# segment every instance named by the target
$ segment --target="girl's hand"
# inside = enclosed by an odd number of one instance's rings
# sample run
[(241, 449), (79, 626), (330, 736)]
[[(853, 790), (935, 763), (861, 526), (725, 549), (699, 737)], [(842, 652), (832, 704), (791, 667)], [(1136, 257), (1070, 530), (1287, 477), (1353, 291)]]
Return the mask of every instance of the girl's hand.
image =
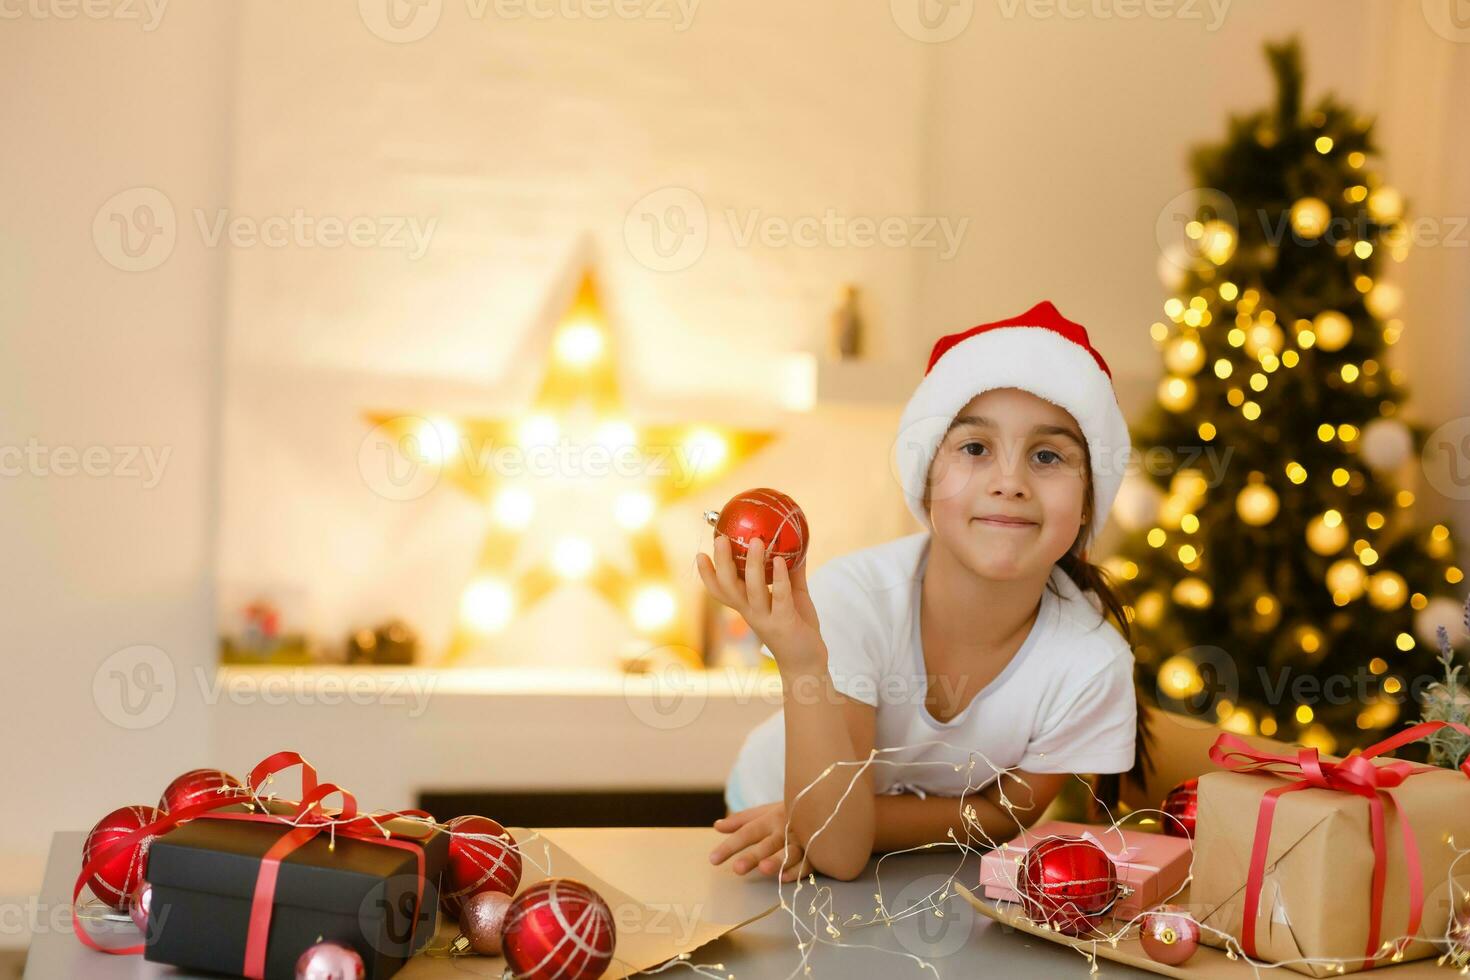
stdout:
[(809, 870), (803, 849), (793, 836), (787, 841), (785, 802), (777, 802), (743, 810), (714, 822), (714, 828), (728, 835), (710, 854), (710, 863), (718, 865), (734, 856), (732, 867), (737, 874), (744, 875), (755, 868), (765, 875), (780, 874), (780, 882), (791, 882)]
[(713, 560), (703, 553), (697, 554), (696, 563), (702, 582), (712, 596), (740, 614), (772, 653), (781, 668), (826, 669), (826, 650), (820, 635), (818, 616), (807, 588), (804, 563), (793, 571), (789, 570), (783, 557), (775, 558), (773, 564), (773, 584), (768, 588), (764, 580), (764, 543), (756, 538), (748, 548), (743, 583), (736, 570), (730, 540), (725, 535), (716, 535)]

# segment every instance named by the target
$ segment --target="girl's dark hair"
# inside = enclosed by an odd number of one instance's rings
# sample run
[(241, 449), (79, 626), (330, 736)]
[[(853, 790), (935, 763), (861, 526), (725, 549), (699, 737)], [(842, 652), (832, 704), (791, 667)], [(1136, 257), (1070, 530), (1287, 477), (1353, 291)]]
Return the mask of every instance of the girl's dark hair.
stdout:
[[(1084, 505), (1084, 517), (1077, 544), (1058, 560), (1057, 564), (1083, 593), (1092, 592), (1098, 597), (1105, 618), (1112, 619), (1131, 649), (1133, 642), (1133, 634), (1124, 603), (1106, 570), (1088, 560), (1083, 544), (1090, 535), (1096, 516), (1089, 458), (1088, 463)], [(1102, 774), (1097, 777), (1095, 792), (1100, 802), (1110, 810), (1115, 810), (1121, 800), (1123, 779), (1129, 779), (1141, 790), (1151, 767), (1151, 748), (1144, 703), (1135, 685), (1135, 695), (1137, 707), (1135, 765), (1125, 774)]]

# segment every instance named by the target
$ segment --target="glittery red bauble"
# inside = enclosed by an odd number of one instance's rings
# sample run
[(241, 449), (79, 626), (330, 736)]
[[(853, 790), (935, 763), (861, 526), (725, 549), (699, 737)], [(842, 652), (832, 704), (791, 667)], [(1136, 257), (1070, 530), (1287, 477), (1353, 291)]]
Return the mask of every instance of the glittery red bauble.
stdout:
[(1175, 906), (1165, 905), (1146, 914), (1140, 922), (1140, 941), (1145, 951), (1153, 961), (1168, 965), (1180, 965), (1192, 957), (1199, 947), (1200, 933), (1199, 925), (1183, 910)]
[(197, 803), (218, 801), (223, 797), (248, 797), (249, 793), (238, 779), (218, 769), (195, 769), (178, 776), (166, 788), (157, 807), (167, 814), (183, 807)]
[(718, 514), (707, 512), (705, 519), (715, 527), (716, 534), (729, 538), (736, 568), (743, 580), (747, 550), (757, 537), (765, 544), (765, 579), (768, 585), (773, 581), (773, 559), (778, 556), (784, 557), (789, 571), (799, 567), (805, 560), (810, 535), (808, 522), (802, 510), (790, 497), (776, 490), (759, 488), (743, 492), (732, 498)]
[(533, 885), (514, 900), (507, 914), (503, 931), (503, 952), (511, 975), (518, 980), (593, 980), (601, 975), (611, 961), (616, 939), (613, 916), (605, 901), (586, 884), (571, 878), (551, 878)]
[(468, 815), (455, 818), (447, 824), (450, 835), (448, 860), (442, 880), (441, 906), (451, 918), (458, 919), (465, 901), (474, 895), (489, 891), (513, 895), (519, 886), (522, 873), (522, 862), (514, 840), (499, 823), (486, 817)]
[(1198, 779), (1190, 779), (1180, 784), (1170, 791), (1161, 808), (1166, 815), (1163, 819), (1163, 826), (1166, 834), (1178, 837), (1193, 838), (1195, 832), (1197, 813), (1197, 795)]
[[(88, 885), (97, 897), (116, 911), (126, 911), (131, 897), (144, 875), (149, 847), (154, 837), (146, 836), (127, 847), (122, 847), (106, 859), (89, 880)], [(112, 844), (160, 818), (163, 813), (150, 806), (135, 805), (119, 808), (106, 815), (94, 826), (85, 839), (82, 859), (84, 867)]]
[(1068, 935), (1079, 936), (1096, 926), (1098, 918), (1112, 907), (1119, 895), (1119, 884), (1115, 866), (1109, 855), (1095, 842), (1078, 837), (1059, 836), (1044, 838), (1031, 847), (1022, 858), (1018, 874), (1018, 888), (1026, 914), (1034, 921), (1047, 924)]

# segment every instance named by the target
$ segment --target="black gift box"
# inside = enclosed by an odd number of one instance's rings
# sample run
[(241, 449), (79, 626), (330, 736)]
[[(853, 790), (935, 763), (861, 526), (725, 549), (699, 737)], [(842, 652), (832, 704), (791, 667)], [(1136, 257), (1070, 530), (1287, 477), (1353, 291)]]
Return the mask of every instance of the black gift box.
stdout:
[[(294, 980), (296, 960), (310, 946), (326, 940), (355, 948), (366, 966), (366, 980), (389, 978), (434, 935), (437, 918), (439, 876), (448, 858), (448, 835), (437, 829), (418, 842), (424, 853), (424, 888), (416, 929), (411, 921), (419, 867), (414, 852), (370, 839), (359, 839), (326, 830), (288, 855), (280, 864), (269, 931), (264, 977), (268, 980)], [(146, 873), (152, 892), (145, 958), (151, 961), (242, 976), (251, 908), (262, 858), (292, 828), (285, 824), (202, 817), (191, 821), (156, 839), (151, 846)], [(391, 820), (382, 825), (418, 836), (426, 825), (410, 820)]]

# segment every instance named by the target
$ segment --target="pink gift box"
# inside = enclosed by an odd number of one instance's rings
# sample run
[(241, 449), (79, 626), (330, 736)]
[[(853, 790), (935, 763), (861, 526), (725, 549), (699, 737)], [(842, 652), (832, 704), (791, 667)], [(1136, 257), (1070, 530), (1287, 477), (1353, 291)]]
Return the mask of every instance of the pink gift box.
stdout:
[(1047, 837), (1064, 836), (1091, 838), (1113, 858), (1121, 881), (1131, 892), (1120, 899), (1112, 914), (1117, 918), (1129, 919), (1169, 899), (1184, 884), (1190, 873), (1192, 861), (1192, 840), (1141, 831), (1058, 821), (1051, 821), (1025, 832), (1018, 838), (982, 855), (980, 883), (986, 898), (1015, 902), (1019, 900), (1016, 883), (1020, 860), (1030, 846)]

